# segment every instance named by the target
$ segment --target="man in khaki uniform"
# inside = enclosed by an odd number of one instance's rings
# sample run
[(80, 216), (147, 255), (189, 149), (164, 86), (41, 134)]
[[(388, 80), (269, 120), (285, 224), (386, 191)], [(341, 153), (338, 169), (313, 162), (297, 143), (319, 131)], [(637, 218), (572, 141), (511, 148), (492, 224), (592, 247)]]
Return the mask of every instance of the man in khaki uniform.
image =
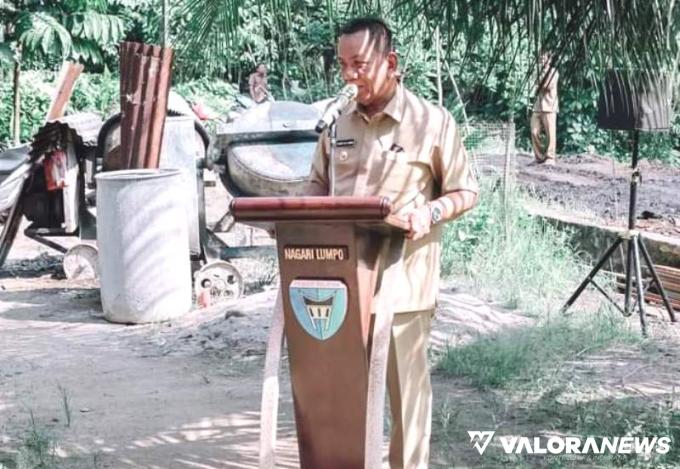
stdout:
[[(431, 388), (427, 357), (427, 349), (431, 318), (434, 312), (440, 269), (440, 242), (443, 222), (455, 219), (475, 205), (478, 186), (472, 174), (456, 123), (448, 111), (414, 95), (400, 83), (397, 67), (399, 58), (392, 48), (391, 32), (380, 19), (360, 18), (351, 21), (341, 30), (337, 49), (342, 78), (346, 83), (358, 85), (358, 95), (337, 120), (337, 138), (341, 145), (336, 149), (335, 195), (390, 197), (397, 212), (411, 224), (405, 248), (404, 267), (397, 285), (382, 285), (395, 293), (395, 314), (392, 329), (387, 376), (393, 425), (389, 456), (391, 468), (427, 468), (431, 427)], [(329, 138), (324, 131), (317, 147), (310, 178), (313, 195), (329, 194)]]
[[(536, 163), (554, 164), (556, 156), (556, 117), (559, 110), (557, 88), (559, 74), (556, 69), (550, 66), (550, 54), (542, 53), (540, 60), (540, 72), (537, 79), (537, 98), (533, 108), (532, 116), (530, 122), (532, 144)], [(546, 142), (545, 147), (541, 140), (541, 133), (545, 133)]]

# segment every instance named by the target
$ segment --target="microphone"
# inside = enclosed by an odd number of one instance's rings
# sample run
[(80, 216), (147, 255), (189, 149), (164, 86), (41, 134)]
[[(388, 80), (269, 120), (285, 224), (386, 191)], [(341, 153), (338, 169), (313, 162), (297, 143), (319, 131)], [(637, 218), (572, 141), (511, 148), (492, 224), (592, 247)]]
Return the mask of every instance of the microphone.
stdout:
[(332, 124), (339, 116), (345, 108), (356, 96), (358, 92), (358, 87), (353, 84), (348, 84), (343, 88), (327, 107), (318, 123), (317, 123), (315, 128), (316, 132), (320, 133)]

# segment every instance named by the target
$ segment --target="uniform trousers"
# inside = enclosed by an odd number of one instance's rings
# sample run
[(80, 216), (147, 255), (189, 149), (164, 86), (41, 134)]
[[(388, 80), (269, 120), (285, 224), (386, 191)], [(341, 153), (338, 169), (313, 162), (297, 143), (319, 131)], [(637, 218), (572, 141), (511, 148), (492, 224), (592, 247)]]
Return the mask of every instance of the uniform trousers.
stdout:
[[(531, 136), (531, 140), (534, 152), (535, 159), (538, 161), (544, 161), (550, 159), (554, 160), (556, 156), (556, 118), (557, 114), (554, 112), (533, 112), (530, 122)], [(545, 146), (541, 139), (542, 133), (545, 134), (546, 141)]]
[(389, 452), (390, 469), (426, 469), (428, 465), (431, 430), (432, 404), (432, 392), (427, 354), (431, 322), (434, 311), (429, 309), (421, 311), (398, 313), (394, 314), (389, 351), (387, 375), (387, 385), (392, 419)]

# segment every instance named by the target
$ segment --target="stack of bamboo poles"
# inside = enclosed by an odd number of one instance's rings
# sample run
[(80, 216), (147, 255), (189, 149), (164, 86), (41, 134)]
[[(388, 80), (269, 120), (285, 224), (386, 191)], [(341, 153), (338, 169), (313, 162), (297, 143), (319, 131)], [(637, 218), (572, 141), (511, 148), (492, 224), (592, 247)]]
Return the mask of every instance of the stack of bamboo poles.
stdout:
[[(680, 311), (680, 269), (666, 266), (657, 265), (656, 268), (660, 280), (668, 297), (672, 306), (675, 311)], [(662, 304), (662, 299), (654, 284), (651, 290), (654, 292), (649, 292), (645, 295), (647, 299), (655, 303)]]
[(121, 107), (121, 158), (125, 168), (131, 169), (144, 168), (158, 168), (164, 126), (170, 85), (173, 49), (131, 42), (123, 42), (120, 47), (120, 85)]
[[(680, 269), (661, 265), (654, 265), (660, 281), (674, 310), (680, 312)], [(645, 293), (644, 296), (646, 301), (655, 304), (663, 306), (663, 301), (659, 291), (654, 282)], [(625, 275), (617, 275), (617, 286), (619, 291), (623, 292), (625, 289)], [(635, 282), (633, 278), (633, 297), (636, 297)], [(647, 285), (646, 281), (643, 285)], [(651, 277), (647, 279), (650, 281)]]

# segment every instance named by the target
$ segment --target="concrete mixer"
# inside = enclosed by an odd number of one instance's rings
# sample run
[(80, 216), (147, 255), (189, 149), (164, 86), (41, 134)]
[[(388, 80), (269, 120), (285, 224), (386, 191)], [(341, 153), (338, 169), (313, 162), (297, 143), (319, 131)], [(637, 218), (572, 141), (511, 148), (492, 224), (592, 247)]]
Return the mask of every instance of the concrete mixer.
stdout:
[[(197, 179), (188, 186), (187, 197), (192, 199), (189, 204), (189, 229), (195, 293), (198, 298), (208, 289), (211, 296), (226, 299), (236, 298), (243, 293), (243, 278), (229, 260), (244, 257), (275, 256), (274, 246), (230, 246), (216, 234), (230, 231), (235, 225), (229, 213), (224, 214), (221, 221), (211, 228), (206, 225), (203, 168), (215, 169), (230, 197), (255, 196), (303, 195), (318, 135), (313, 130), (323, 107), (293, 102), (280, 101), (261, 104), (245, 110), (233, 123), (218, 124), (212, 143), (202, 124), (188, 116), (169, 116), (166, 123), (161, 161), (161, 166), (183, 167), (191, 179), (194, 173)], [(96, 139), (96, 148), (83, 162), (82, 186), (92, 189), (94, 185), (94, 174), (102, 170), (123, 169), (115, 166), (120, 142), (120, 115), (114, 115), (101, 126)], [(0, 221), (2, 260), (7, 255), (22, 214), (15, 208), (16, 215)], [(94, 208), (96, 201), (84, 195), (78, 205)], [(88, 232), (93, 230), (93, 217), (87, 224)], [(49, 244), (63, 252), (56, 243)], [(11, 234), (11, 239), (3, 239)]]
[[(191, 257), (194, 274), (194, 289), (197, 299), (205, 296), (207, 289), (212, 302), (239, 297), (243, 291), (243, 278), (230, 260), (245, 257), (275, 256), (274, 245), (229, 246), (217, 233), (227, 233), (235, 227), (230, 213), (225, 213), (214, 227), (208, 227), (206, 222), (204, 186), (202, 175), (204, 168), (216, 170), (230, 197), (300, 195), (304, 193), (318, 136), (313, 129), (321, 113), (318, 107), (295, 102), (280, 101), (258, 105), (245, 110), (234, 122), (217, 125), (211, 144), (203, 125), (193, 121), (194, 137), (184, 132), (167, 132), (167, 127), (173, 127), (175, 117), (169, 117), (166, 123), (165, 148), (173, 148), (175, 162), (180, 166), (196, 168), (195, 212), (190, 218), (189, 234), (192, 240)], [(120, 118), (114, 117), (105, 123), (99, 136), (97, 164), (107, 169), (106, 158), (120, 142)]]
[[(231, 197), (288, 196), (304, 194), (314, 151), (318, 137), (314, 129), (321, 112), (318, 107), (295, 102), (278, 101), (265, 103), (247, 109), (235, 122), (219, 125), (214, 139), (213, 158), (206, 158), (206, 167), (217, 170), (223, 184)], [(234, 258), (268, 256), (275, 257), (274, 245), (246, 246), (230, 246), (217, 236), (217, 232), (229, 232), (236, 224), (228, 211), (212, 229), (205, 228), (201, 238), (206, 263), (195, 276), (195, 289), (197, 297), (201, 295), (202, 284), (212, 289), (211, 297), (222, 296), (219, 285), (225, 284), (224, 278), (242, 280), (229, 260)]]
[(316, 106), (300, 103), (283, 101), (264, 103), (248, 110), (235, 122), (219, 126), (215, 141), (216, 148), (219, 152), (217, 163), (224, 185), (232, 196), (290, 196), (303, 194), (318, 136), (314, 128), (321, 114)]

